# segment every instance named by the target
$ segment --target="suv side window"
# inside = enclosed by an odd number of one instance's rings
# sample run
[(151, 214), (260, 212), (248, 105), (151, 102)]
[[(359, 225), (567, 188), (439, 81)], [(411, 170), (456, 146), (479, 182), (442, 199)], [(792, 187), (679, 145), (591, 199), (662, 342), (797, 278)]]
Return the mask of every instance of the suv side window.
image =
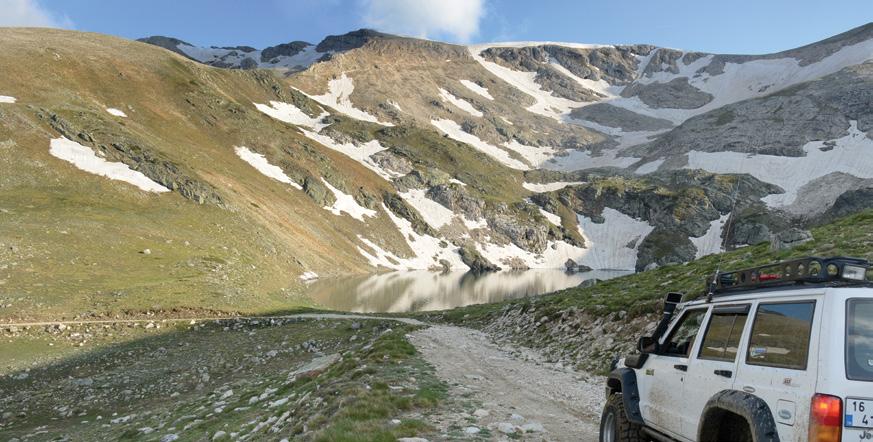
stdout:
[(768, 366), (800, 370), (805, 370), (807, 365), (810, 337), (815, 307), (815, 301), (806, 302), (759, 304), (753, 326), (746, 358), (746, 364)]
[(740, 342), (748, 315), (748, 305), (740, 307), (725, 309), (714, 309), (711, 315), (698, 357), (704, 359), (733, 362), (736, 358)]
[(706, 309), (696, 309), (687, 311), (680, 320), (673, 328), (668, 338), (663, 342), (661, 354), (667, 356), (688, 357), (695, 338), (702, 324)]

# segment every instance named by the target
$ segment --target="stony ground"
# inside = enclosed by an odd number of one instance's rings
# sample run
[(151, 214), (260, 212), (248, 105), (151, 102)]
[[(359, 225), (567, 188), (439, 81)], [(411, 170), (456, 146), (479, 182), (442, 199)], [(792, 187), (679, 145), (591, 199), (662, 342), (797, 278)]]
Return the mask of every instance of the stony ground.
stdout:
[(300, 440), (351, 441), (387, 440), (595, 440), (603, 380), (545, 361), (538, 353), (518, 347), (497, 345), (484, 333), (460, 327), (423, 324), (416, 320), (400, 318), (373, 318), (356, 315), (313, 314), (265, 318), (241, 318), (214, 320), (108, 321), (21, 324), (2, 329), (5, 351), (14, 350), (17, 359), (0, 371), (0, 432), (6, 440), (32, 441), (51, 440)]
[(509, 439), (565, 441), (597, 440), (597, 424), (603, 401), (603, 378), (577, 372), (561, 364), (546, 363), (538, 352), (522, 348), (497, 345), (484, 333), (466, 328), (450, 326), (433, 326), (413, 333), (409, 339), (428, 362), (435, 366), (437, 375), (450, 385), (450, 394), (478, 401), (481, 406), (472, 413), (472, 418), (464, 428), (465, 434), (474, 435), (486, 433), (491, 438), (500, 440)]

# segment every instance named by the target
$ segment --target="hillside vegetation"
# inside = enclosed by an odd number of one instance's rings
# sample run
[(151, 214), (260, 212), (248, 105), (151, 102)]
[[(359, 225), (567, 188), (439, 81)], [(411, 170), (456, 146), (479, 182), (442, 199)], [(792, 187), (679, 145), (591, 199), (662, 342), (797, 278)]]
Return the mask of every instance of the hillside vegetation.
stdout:
[(666, 266), (658, 269), (599, 282), (593, 285), (573, 288), (539, 297), (466, 307), (428, 316), (432, 318), (487, 330), (499, 337), (528, 346), (546, 350), (554, 360), (597, 370), (604, 369), (612, 358), (630, 350), (646, 329), (651, 329), (658, 318), (663, 299), (667, 292), (682, 292), (688, 300), (703, 294), (706, 282), (718, 267), (724, 271), (751, 267), (806, 256), (852, 256), (873, 260), (873, 210), (868, 210), (812, 229), (812, 240), (786, 250), (771, 250), (770, 244), (761, 244), (703, 258), (686, 264)]

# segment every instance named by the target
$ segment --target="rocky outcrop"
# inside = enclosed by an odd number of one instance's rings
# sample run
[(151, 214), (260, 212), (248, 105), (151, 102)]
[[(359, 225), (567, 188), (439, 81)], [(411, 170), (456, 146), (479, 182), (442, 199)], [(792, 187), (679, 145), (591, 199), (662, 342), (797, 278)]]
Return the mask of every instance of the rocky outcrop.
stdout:
[(108, 159), (113, 159), (126, 164), (132, 169), (142, 173), (154, 181), (178, 193), (184, 197), (200, 204), (208, 204), (223, 205), (222, 198), (211, 185), (193, 178), (189, 175), (178, 165), (164, 158), (156, 152), (148, 148), (135, 144), (123, 142), (113, 142), (110, 149), (104, 145), (98, 145)]
[(399, 38), (393, 35), (383, 33), (370, 29), (360, 29), (341, 35), (331, 35), (322, 40), (316, 47), (316, 51), (321, 52), (340, 52), (358, 48), (363, 46), (370, 41), (378, 39)]
[(179, 45), (194, 46), (189, 43), (175, 38), (163, 36), (152, 36), (138, 39), (136, 41), (158, 46), (176, 53), (190, 59), (188, 55), (181, 51), (178, 47)]
[(797, 228), (791, 228), (772, 236), (770, 247), (773, 251), (787, 250), (813, 240), (812, 234), (808, 231)]
[(440, 235), (420, 216), (420, 214), (399, 196), (393, 193), (386, 192), (382, 194), (382, 199), (388, 209), (392, 211), (396, 215), (407, 220), (411, 223), (413, 230), (420, 235), (428, 235), (436, 237)]
[(646, 84), (640, 83), (634, 83), (622, 90), (621, 97), (637, 97), (647, 105), (653, 108), (694, 109), (701, 107), (715, 99), (711, 94), (701, 91), (690, 84), (687, 77), (677, 77), (666, 83), (655, 82)]
[(554, 45), (542, 45), (540, 46), (512, 47), (492, 47), (482, 51), (481, 56), (488, 60), (516, 70), (539, 73), (540, 69), (552, 62), (556, 62), (578, 77), (585, 79), (596, 81), (603, 79), (613, 85), (624, 85), (633, 81), (639, 61), (636, 55), (648, 55), (654, 47), (646, 45), (620, 46), (613, 46), (593, 48), (576, 48)]
[(864, 188), (848, 191), (839, 196), (831, 208), (826, 211), (823, 217), (826, 220), (831, 220), (852, 214), (873, 207), (873, 187), (864, 187)]
[(472, 220), (482, 219), (485, 205), (484, 202), (470, 195), (466, 189), (462, 185), (455, 183), (449, 183), (447, 184), (440, 184), (432, 187), (426, 192), (427, 197), (437, 202), (453, 211), (453, 212), (462, 214)]
[(293, 42), (281, 44), (274, 46), (268, 47), (262, 50), (260, 58), (262, 62), (266, 63), (270, 62), (278, 57), (283, 56), (290, 57), (298, 54), (312, 44), (302, 41), (293, 41)]
[(531, 218), (525, 219), (521, 216), (524, 212), (522, 208), (516, 207), (511, 210), (508, 204), (500, 203), (495, 208), (487, 217), (488, 226), (496, 233), (505, 236), (515, 245), (525, 250), (536, 253), (542, 253), (547, 248), (549, 237), (549, 229), (544, 225)]
[(575, 119), (593, 122), (604, 126), (618, 128), (624, 131), (655, 131), (673, 128), (673, 124), (669, 120), (647, 116), (619, 107), (606, 103), (596, 103), (584, 107), (573, 109), (569, 115)]
[(471, 245), (466, 245), (459, 248), (458, 252), (463, 263), (469, 267), (471, 273), (482, 273), (502, 270), (500, 267), (492, 263), (485, 258)]
[(696, 248), (690, 240), (686, 233), (664, 229), (656, 229), (651, 233), (640, 243), (638, 251), (638, 257), (635, 270), (638, 272), (666, 265), (679, 264), (691, 261), (695, 258), (696, 252)]

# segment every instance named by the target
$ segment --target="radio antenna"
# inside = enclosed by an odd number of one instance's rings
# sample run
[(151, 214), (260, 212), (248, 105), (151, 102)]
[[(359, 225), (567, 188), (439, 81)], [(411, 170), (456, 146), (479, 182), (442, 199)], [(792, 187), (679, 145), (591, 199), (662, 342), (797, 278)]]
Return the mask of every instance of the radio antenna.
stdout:
[[(727, 241), (733, 221), (741, 175), (735, 175), (736, 180), (733, 192), (731, 196), (731, 206), (725, 226), (723, 230), (722, 247), (723, 252), (727, 250)], [(710, 300), (713, 295), (713, 292), (717, 286), (720, 270), (723, 258), (721, 253), (719, 256), (713, 278), (709, 286), (707, 295)]]

